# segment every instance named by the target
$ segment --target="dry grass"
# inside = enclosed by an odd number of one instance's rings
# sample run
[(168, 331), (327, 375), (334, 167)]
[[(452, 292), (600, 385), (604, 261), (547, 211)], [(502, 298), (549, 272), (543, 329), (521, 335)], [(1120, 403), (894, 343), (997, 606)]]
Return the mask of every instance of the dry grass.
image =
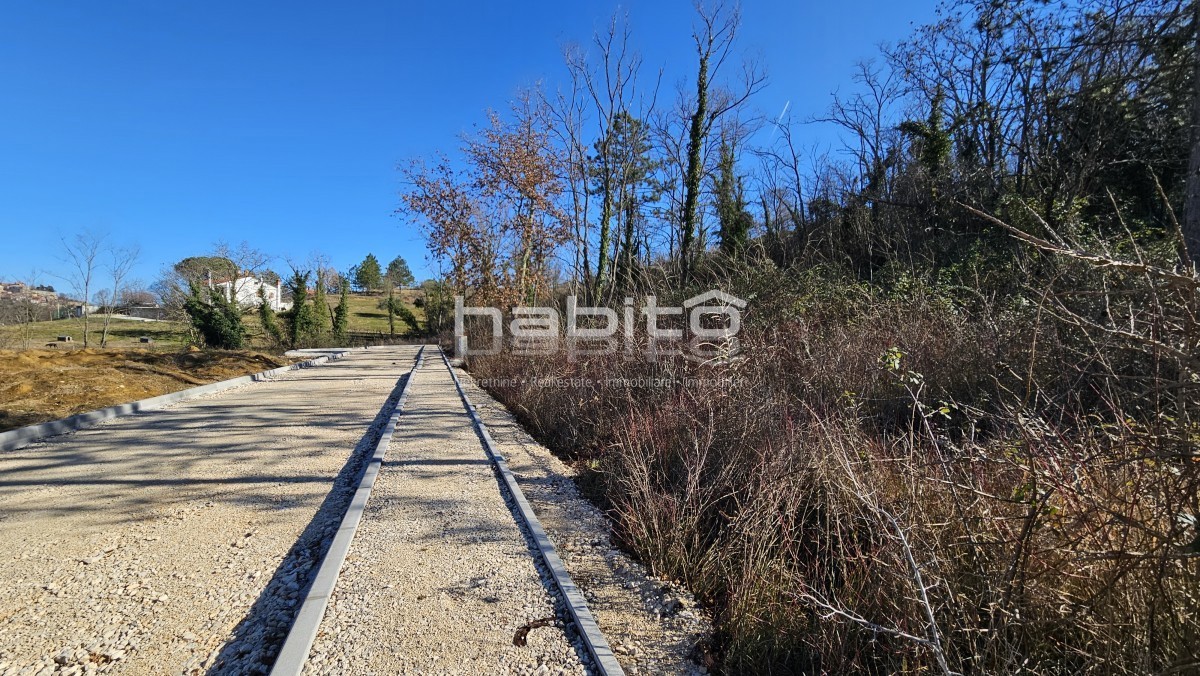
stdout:
[[(715, 646), (727, 673), (957, 673), (1098, 674), (1185, 673), (1200, 668), (1200, 538), (1189, 520), (1200, 514), (1196, 432), (1182, 410), (1132, 414), (1108, 395), (1124, 374), (1077, 360), (1078, 345), (1030, 310), (982, 307), (967, 311), (919, 289), (904, 297), (853, 298), (861, 289), (843, 290), (821, 297), (771, 293), (769, 316), (788, 320), (747, 325), (745, 359), (729, 365), (591, 359), (490, 357), (472, 365), (481, 378), (524, 378), (528, 384), (492, 390), (550, 445), (591, 470), (586, 480), (611, 513), (624, 543), (660, 574), (683, 581), (709, 606), (719, 628)], [(601, 382), (612, 377), (668, 379), (666, 388), (615, 387)], [(578, 378), (575, 389), (537, 387), (537, 377)], [(1139, 358), (1109, 356), (1109, 367), (1141, 368)], [(726, 377), (726, 384), (701, 386), (684, 378)]]
[[(156, 322), (131, 320), (114, 315), (109, 328), (108, 346), (115, 348), (145, 348), (178, 349), (188, 344), (187, 326), (183, 323), (166, 321)], [(16, 325), (0, 326), (0, 349), (44, 348), (48, 342), (57, 342), (57, 336), (70, 336), (74, 347), (82, 346), (84, 325), (81, 317)], [(89, 327), (90, 347), (99, 347), (101, 338), (104, 317), (96, 315), (90, 318)], [(150, 337), (154, 342), (148, 346), (138, 341), (142, 337)]]
[(62, 418), (79, 413), (146, 398), (281, 366), (298, 360), (263, 353), (243, 351), (190, 350), (169, 352), (127, 349), (51, 350), (0, 351), (0, 431)]

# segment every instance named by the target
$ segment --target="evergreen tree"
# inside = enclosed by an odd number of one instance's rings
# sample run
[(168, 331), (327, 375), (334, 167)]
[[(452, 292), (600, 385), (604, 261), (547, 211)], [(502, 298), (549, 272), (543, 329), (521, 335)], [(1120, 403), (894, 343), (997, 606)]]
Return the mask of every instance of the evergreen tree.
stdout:
[[(648, 127), (645, 122), (623, 111), (615, 115), (604, 137), (594, 144), (595, 154), (591, 157), (588, 169), (591, 193), (601, 197), (601, 216), (596, 289), (600, 290), (612, 280), (627, 284), (637, 248), (636, 231), (639, 222), (641, 205), (657, 199), (660, 188), (653, 176), (659, 165), (651, 156), (652, 146)], [(615, 230), (611, 222), (614, 216), (617, 220)], [(614, 276), (608, 270), (616, 270)]]
[(387, 312), (389, 324), (389, 335), (395, 336), (395, 317), (399, 317), (403, 322), (409, 326), (412, 332), (419, 331), (419, 326), (415, 316), (404, 304), (401, 298), (395, 296), (394, 291), (389, 291), (388, 296), (384, 300), (380, 302), (379, 307)]
[(944, 119), (945, 92), (939, 84), (930, 102), (930, 110), (927, 118), (924, 122), (906, 121), (899, 126), (899, 130), (919, 140), (918, 159), (930, 178), (932, 193), (936, 199), (937, 192), (936, 182), (943, 175), (945, 166), (950, 154), (952, 143), (952, 137)]
[(310, 343), (315, 339), (317, 331), (317, 323), (313, 306), (307, 302), (307, 284), (311, 273), (307, 272), (294, 271), (293, 276), (288, 284), (293, 296), (293, 306), (287, 314), (288, 324), (288, 337), (293, 347), (302, 347)]
[(275, 345), (279, 345), (284, 342), (284, 338), (275, 315), (266, 297), (265, 291), (265, 287), (260, 286), (258, 293), (260, 301), (258, 311), (260, 320), (264, 333), (271, 342)]
[(386, 278), (391, 285), (403, 287), (410, 287), (414, 284), (415, 279), (407, 263), (403, 257), (398, 256), (387, 265)]
[(368, 254), (361, 264), (357, 267), (355, 283), (361, 289), (368, 292), (379, 289), (383, 286), (383, 278), (381, 268), (379, 262), (373, 254)]
[(245, 330), (241, 320), (241, 313), (236, 304), (226, 299), (225, 295), (207, 288), (207, 300), (203, 296), (203, 292), (197, 284), (191, 282), (189, 295), (184, 304), (184, 309), (194, 325), (201, 335), (206, 345), (220, 349), (239, 349), (245, 346)]
[(384, 302), (381, 304), (387, 313), (389, 328), (389, 336), (395, 336), (394, 316), (395, 317), (396, 302), (393, 289), (389, 289), (388, 295)]
[(334, 337), (339, 344), (343, 344), (346, 340), (348, 336), (348, 281), (345, 277), (341, 277), (339, 281), (340, 295), (339, 303), (334, 312), (333, 323), (332, 329)]
[(737, 176), (735, 164), (736, 157), (733, 144), (723, 139), (720, 148), (720, 154), (715, 181), (716, 208), (719, 222), (720, 251), (731, 257), (737, 257), (743, 253), (748, 241), (750, 229), (754, 219), (748, 211), (741, 177)]
[(397, 299), (394, 308), (395, 313), (403, 322), (409, 326), (409, 332), (414, 333), (419, 331), (419, 324), (414, 314), (403, 303), (400, 299)]
[(324, 279), (324, 270), (318, 269), (314, 286), (314, 298), (313, 302), (315, 326), (317, 334), (323, 334), (331, 328), (332, 318), (327, 297)]

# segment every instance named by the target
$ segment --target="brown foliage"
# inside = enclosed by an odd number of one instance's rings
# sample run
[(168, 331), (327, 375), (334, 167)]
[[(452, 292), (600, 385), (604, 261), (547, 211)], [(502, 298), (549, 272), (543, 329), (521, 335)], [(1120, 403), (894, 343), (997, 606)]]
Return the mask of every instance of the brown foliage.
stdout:
[(506, 122), (496, 113), (489, 114), (489, 126), (464, 144), (467, 169), (457, 173), (443, 157), (432, 168), (416, 160), (403, 171), (412, 187), (400, 196), (406, 210), (417, 218), (436, 260), (449, 265), (448, 278), (459, 293), (472, 292), (475, 296), (510, 304), (545, 292), (554, 276), (553, 257), (569, 235), (565, 220), (556, 203), (562, 192), (560, 161), (548, 137), (549, 120), (542, 99), (526, 94), (513, 105), (513, 122)]
[[(1110, 673), (1183, 672), (1200, 664), (1196, 529), (1188, 521), (1196, 511), (1195, 431), (1165, 421), (1135, 421), (1104, 396), (1102, 387), (1063, 367), (1063, 337), (1038, 325), (1046, 320), (1034, 313), (1015, 315), (993, 307), (991, 317), (970, 316), (923, 288), (903, 298), (869, 297), (847, 305), (843, 294), (790, 299), (803, 308), (800, 317), (768, 327), (751, 319), (744, 361), (723, 364), (497, 356), (476, 361), (475, 370), (482, 377), (521, 377), (528, 383), (493, 391), (553, 448), (572, 454), (589, 470), (585, 478), (609, 509), (624, 543), (659, 574), (685, 582), (714, 612), (727, 673), (890, 673), (929, 670), (962, 673)], [(1020, 394), (1029, 374), (1003, 365), (1027, 359), (1044, 394), (1022, 404)], [(1055, 388), (1097, 387), (1089, 410), (1077, 407), (1081, 398), (1055, 400)], [(538, 378), (575, 379), (576, 388), (539, 387)], [(612, 378), (666, 380), (663, 387), (622, 384)], [(1030, 335), (1041, 336), (1039, 351), (1029, 350)]]

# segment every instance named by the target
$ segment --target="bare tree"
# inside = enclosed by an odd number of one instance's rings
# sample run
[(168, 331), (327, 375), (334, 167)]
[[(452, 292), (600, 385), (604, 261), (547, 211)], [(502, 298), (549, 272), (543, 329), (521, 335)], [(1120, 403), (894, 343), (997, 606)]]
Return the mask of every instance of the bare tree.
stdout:
[(77, 296), (81, 298), (81, 313), (83, 321), (83, 347), (89, 347), (89, 306), (91, 291), (99, 265), (99, 258), (105, 237), (85, 230), (69, 240), (62, 236), (61, 241), (63, 248), (63, 262), (70, 266), (68, 273), (63, 278), (71, 284)]
[(156, 302), (156, 298), (154, 294), (141, 279), (134, 279), (126, 282), (121, 289), (118, 298), (120, 304), (125, 306), (152, 305)]
[(900, 82), (894, 70), (876, 68), (872, 62), (859, 62), (852, 78), (863, 90), (844, 98), (835, 93), (829, 114), (817, 121), (835, 124), (850, 133), (850, 137), (843, 142), (845, 151), (852, 155), (858, 164), (858, 170), (864, 181), (864, 190), (874, 196), (883, 195), (887, 168), (898, 139), (894, 122), (889, 115), (901, 97)]
[(730, 56), (740, 22), (740, 10), (737, 5), (730, 7), (720, 2), (710, 8), (697, 4), (700, 23), (693, 31), (698, 57), (698, 67), (694, 105), (688, 117), (687, 167), (684, 177), (684, 201), (681, 219), (680, 258), (685, 277), (690, 274), (692, 259), (695, 255), (698, 227), (699, 200), (705, 168), (704, 149), (714, 125), (727, 114), (741, 107), (753, 94), (761, 89), (765, 82), (765, 74), (752, 62), (744, 62), (742, 81), (736, 91), (714, 87), (714, 83)]
[[(771, 144), (751, 151), (760, 159), (759, 182), (759, 194), (763, 215), (763, 221), (768, 247), (779, 256), (776, 262), (786, 265), (794, 253), (802, 251), (808, 244), (808, 220), (806, 214), (806, 192), (804, 182), (804, 160), (796, 143), (791, 119), (776, 121)], [(785, 232), (790, 232), (790, 237), (794, 239), (793, 246), (784, 247)], [(788, 247), (796, 251), (785, 251)]]
[[(585, 147), (578, 155), (567, 154), (569, 158), (580, 162), (586, 191), (599, 197), (600, 202), (596, 270), (592, 285), (592, 293), (599, 294), (611, 277), (616, 255), (612, 253), (615, 230), (613, 221), (622, 217), (618, 202), (622, 158), (614, 146), (612, 130), (619, 120), (630, 116), (637, 93), (637, 78), (641, 65), (641, 58), (629, 45), (631, 33), (627, 16), (613, 15), (605, 32), (594, 34), (593, 41), (600, 60), (595, 66), (587, 62), (588, 53), (579, 48), (567, 49), (565, 56), (571, 77), (590, 99), (596, 115), (600, 135), (595, 145), (595, 153), (590, 159)], [(653, 108), (653, 96), (648, 108)]]
[(137, 261), (140, 254), (138, 247), (121, 248), (113, 246), (108, 248), (108, 259), (105, 266), (112, 284), (107, 310), (104, 314), (101, 342), (101, 347), (106, 347), (111, 317), (118, 299), (123, 292), (130, 271)]
[(24, 293), (18, 298), (14, 299), (9, 308), (11, 321), (18, 325), (18, 334), (23, 348), (28, 349), (31, 345), (34, 322), (39, 321), (40, 312), (38, 304), (34, 300), (34, 289), (38, 284), (38, 273), (34, 270), (23, 280), (24, 286)]
[(214, 246), (213, 256), (224, 258), (230, 261), (235, 269), (230, 289), (230, 300), (237, 300), (242, 287), (249, 282), (244, 281), (250, 277), (259, 277), (266, 272), (272, 257), (263, 251), (252, 246), (246, 241), (240, 242), (235, 248), (223, 241), (218, 241)]
[[(579, 286), (592, 289), (592, 275), (590, 257), (590, 243), (591, 231), (589, 215), (591, 193), (588, 181), (588, 166), (589, 152), (584, 137), (584, 128), (588, 121), (588, 101), (582, 74), (577, 68), (569, 68), (570, 88), (566, 90), (559, 89), (553, 101), (547, 99), (544, 103), (553, 122), (549, 131), (562, 150), (563, 161), (561, 178), (567, 203), (562, 212), (569, 225), (574, 246), (570, 247), (573, 293), (578, 294)], [(566, 56), (569, 65), (574, 57), (569, 47)]]
[(1187, 262), (1194, 262), (1200, 259), (1200, 2), (1192, 2), (1193, 22), (1196, 41), (1192, 56), (1193, 62), (1193, 77), (1191, 146), (1186, 187), (1186, 198), (1182, 224)]

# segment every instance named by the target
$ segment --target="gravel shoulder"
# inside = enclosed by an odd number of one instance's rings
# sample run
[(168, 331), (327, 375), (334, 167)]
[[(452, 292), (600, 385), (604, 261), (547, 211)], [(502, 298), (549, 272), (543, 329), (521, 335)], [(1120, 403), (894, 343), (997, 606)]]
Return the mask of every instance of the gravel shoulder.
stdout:
[[(513, 516), (442, 360), (429, 357), (415, 376), (406, 408), (397, 428), (304, 672), (309, 674), (496, 673), (541, 674), (586, 674), (576, 640), (557, 620), (555, 594), (536, 563), (535, 555)], [(514, 636), (523, 624), (550, 617), (549, 625), (530, 629), (525, 646), (514, 646)]]
[(411, 366), (417, 347), (359, 350), (328, 364), (186, 402), (150, 414), (113, 419), (97, 427), (0, 454), (0, 674), (109, 673), (135, 674), (266, 673), (326, 539), (344, 510), (362, 452), (371, 445), (399, 379)]
[(494, 440), (546, 530), (576, 585), (581, 589), (594, 616), (627, 674), (705, 674), (701, 647), (712, 634), (711, 622), (696, 606), (689, 592), (680, 586), (651, 576), (642, 566), (612, 545), (610, 524), (604, 513), (580, 494), (574, 480), (577, 473), (529, 435), (510, 412), (477, 385), (467, 372), (458, 370), (459, 378)]

